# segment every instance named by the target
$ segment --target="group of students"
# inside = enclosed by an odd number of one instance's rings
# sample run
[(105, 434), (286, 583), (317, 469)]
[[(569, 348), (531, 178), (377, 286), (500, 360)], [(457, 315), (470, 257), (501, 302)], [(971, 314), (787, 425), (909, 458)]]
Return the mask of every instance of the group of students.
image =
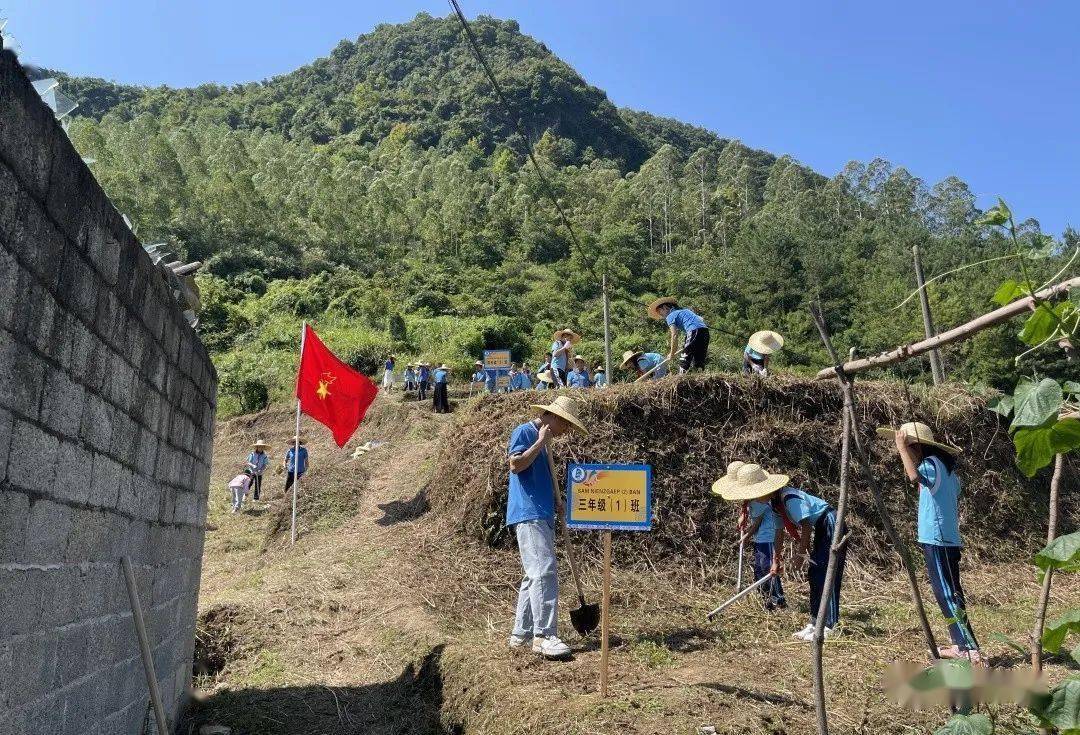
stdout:
[[(249, 491), (254, 502), (260, 500), (263, 490), (263, 476), (269, 465), (269, 456), (267, 452), (271, 447), (265, 440), (259, 439), (254, 443), (241, 472), (230, 481), (228, 485), (232, 498), (231, 513), (240, 513)], [(283, 458), (279, 471), (284, 471), (286, 475), (284, 485), (283, 495), (288, 493), (296, 479), (303, 476), (308, 468), (309, 455), (304, 438), (294, 437)], [(295, 450), (299, 444), (299, 453)]]
[[(826, 500), (791, 485), (789, 475), (768, 472), (758, 463), (733, 461), (711, 491), (724, 499), (743, 503), (738, 525), (739, 544), (754, 541), (753, 565), (755, 581), (770, 577), (760, 588), (766, 609), (772, 611), (788, 607), (780, 576), (784, 566), (783, 535), (788, 534), (793, 541), (792, 568), (805, 571), (809, 584), (809, 623), (792, 635), (796, 640), (812, 642), (817, 615), (825, 598), (823, 629), (825, 637), (833, 635), (840, 618), (840, 597), (846, 553), (847, 528), (838, 527), (836, 511)], [(555, 517), (562, 509), (548, 461), (549, 441), (570, 431), (587, 433), (574, 398), (563, 395), (548, 405), (533, 404), (534, 418), (514, 428), (508, 443), (509, 479), (506, 525), (515, 531), (523, 572), (509, 645), (516, 649), (530, 644), (533, 651), (550, 658), (568, 657), (570, 649), (557, 635), (558, 582), (555, 549)], [(879, 434), (893, 438), (907, 478), (919, 491), (917, 529), (934, 595), (948, 623), (952, 645), (939, 648), (941, 658), (964, 658), (980, 662), (979, 646), (969, 620), (959, 570), (962, 547), (958, 517), (960, 489), (956, 461), (961, 449), (936, 440), (929, 426), (912, 421), (896, 429), (880, 428)], [(830, 590), (824, 587), (830, 551), (836, 538), (840, 539), (836, 571)]]

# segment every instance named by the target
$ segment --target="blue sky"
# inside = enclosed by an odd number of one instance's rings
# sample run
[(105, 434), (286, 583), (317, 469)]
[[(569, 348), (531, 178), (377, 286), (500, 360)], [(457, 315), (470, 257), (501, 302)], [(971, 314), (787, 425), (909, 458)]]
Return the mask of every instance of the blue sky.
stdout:
[[(481, 13), (515, 19), (617, 103), (694, 123), (777, 153), (787, 153), (829, 176), (849, 161), (884, 157), (932, 184), (953, 173), (967, 181), (985, 206), (1002, 194), (1020, 217), (1036, 216), (1046, 231), (1058, 234), (1068, 223), (1080, 227), (1080, 62), (1075, 52), (1080, 4), (1073, 2), (857, 2), (752, 2), (608, 0), (461, 0), (468, 17)], [(445, 0), (320, 0), (302, 3), (267, 0), (0, 0), (0, 17), (7, 16), (27, 60), (50, 67), (132, 83), (181, 85), (257, 80), (288, 71), (330, 51), (340, 38), (354, 38), (381, 22), (402, 22), (422, 11), (444, 16), (450, 9)]]

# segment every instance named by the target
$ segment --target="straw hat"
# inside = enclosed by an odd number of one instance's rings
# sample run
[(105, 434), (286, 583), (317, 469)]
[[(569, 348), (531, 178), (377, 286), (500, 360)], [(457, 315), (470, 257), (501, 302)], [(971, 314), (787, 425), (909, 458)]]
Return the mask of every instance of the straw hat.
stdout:
[(661, 306), (668, 305), (677, 305), (677, 299), (674, 297), (660, 297), (647, 306), (647, 312), (650, 317), (656, 320), (663, 319), (658, 312), (658, 310)]
[(255, 449), (269, 449), (271, 446), (265, 440), (260, 438), (251, 445)]
[(574, 362), (580, 361), (584, 363), (588, 363), (587, 362), (586, 358), (581, 355), (576, 355), (572, 358)]
[(629, 350), (623, 353), (622, 360), (619, 367), (626, 367), (630, 363), (643, 355), (644, 353), (640, 351), (629, 351)]
[(729, 464), (727, 473), (713, 484), (712, 492), (727, 500), (737, 501), (758, 499), (769, 495), (787, 485), (790, 479), (789, 475), (768, 473), (759, 464), (735, 461)]
[(479, 360), (478, 360), (473, 364), (477, 366), (482, 366), (484, 365), (483, 361)]
[(298, 441), (300, 445), (305, 445), (306, 443), (304, 439), (300, 437), (295, 436), (290, 440), (290, 444), (294, 444)]
[(588, 433), (578, 414), (578, 404), (574, 399), (567, 396), (559, 396), (550, 404), (545, 405), (537, 404), (532, 404), (532, 409), (539, 415), (545, 413), (550, 413), (566, 420), (582, 433)]
[(594, 372), (606, 372), (606, 368), (604, 363), (597, 363), (594, 367)]
[(784, 345), (784, 340), (783, 336), (776, 332), (768, 330), (764, 330), (753, 333), (748, 340), (749, 347), (760, 354), (765, 355), (769, 355), (782, 349)]
[(450, 369), (446, 363), (441, 363), (438, 369), (443, 370), (450, 370)]
[(554, 380), (552, 375), (550, 371), (542, 371), (537, 373), (536, 372), (536, 377), (539, 381), (550, 384), (554, 384)]
[(581, 336), (570, 329), (566, 328), (558, 331), (553, 334), (553, 341), (562, 341), (568, 338), (571, 344), (576, 344), (581, 340)]
[[(899, 428), (906, 436), (915, 439), (918, 443), (939, 448), (954, 456), (961, 454), (963, 449), (936, 441), (933, 433), (929, 426), (921, 422), (909, 422), (902, 424)], [(877, 431), (878, 435), (885, 438), (893, 438), (897, 430), (889, 427), (879, 427)]]

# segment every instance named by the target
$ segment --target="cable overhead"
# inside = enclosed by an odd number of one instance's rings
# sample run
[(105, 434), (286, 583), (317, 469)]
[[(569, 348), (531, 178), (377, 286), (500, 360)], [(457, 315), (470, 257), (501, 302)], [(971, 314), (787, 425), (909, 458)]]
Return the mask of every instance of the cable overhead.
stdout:
[[(521, 126), (488, 63), (481, 50), (480, 46), (456, 0), (448, 0), (459, 20), (476, 57), (484, 70), (502, 105), (508, 121), (527, 142), (529, 138)], [(539, 163), (529, 145), (526, 152), (538, 175), (545, 193), (554, 205), (563, 224), (569, 233), (573, 246), (584, 262), (590, 274), (598, 284), (601, 280), (594, 269), (594, 261), (587, 257), (572, 225)]]

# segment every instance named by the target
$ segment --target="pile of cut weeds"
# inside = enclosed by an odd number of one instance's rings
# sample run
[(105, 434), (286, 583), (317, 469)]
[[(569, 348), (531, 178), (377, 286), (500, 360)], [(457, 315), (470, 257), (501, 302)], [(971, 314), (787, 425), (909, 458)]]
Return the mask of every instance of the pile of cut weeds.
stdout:
[[(555, 450), (559, 460), (650, 464), (653, 469), (654, 527), (650, 534), (617, 534), (620, 557), (634, 564), (678, 563), (706, 572), (727, 561), (734, 547), (736, 507), (709, 494), (710, 486), (733, 460), (756, 461), (771, 470), (791, 474), (792, 484), (835, 503), (839, 486), (842, 399), (835, 383), (776, 376), (765, 381), (742, 376), (704, 375), (570, 393), (580, 400), (589, 435), (560, 439)], [(887, 506), (905, 537), (913, 543), (918, 495), (904, 481), (894, 447), (875, 436), (874, 428), (915, 419), (928, 423), (939, 437), (964, 449), (959, 469), (963, 484), (962, 521), (968, 554), (985, 562), (1027, 555), (1045, 533), (1047, 480), (1028, 481), (1014, 468), (1012, 443), (996, 415), (986, 409), (985, 400), (956, 385), (930, 389), (880, 381), (858, 383), (858, 408), (864, 444), (871, 450), (873, 469), (885, 489)], [(510, 544), (504, 521), (508, 482), (506, 444), (513, 427), (527, 419), (530, 403), (552, 401), (552, 393), (529, 392), (486, 397), (461, 415), (451, 439), (444, 444), (427, 494), (433, 506), (466, 534), (498, 547)], [(889, 566), (897, 562), (873, 508), (869, 486), (857, 472), (852, 472), (851, 551), (860, 562)], [(1073, 499), (1064, 510), (1065, 518), (1076, 517), (1078, 503)]]

